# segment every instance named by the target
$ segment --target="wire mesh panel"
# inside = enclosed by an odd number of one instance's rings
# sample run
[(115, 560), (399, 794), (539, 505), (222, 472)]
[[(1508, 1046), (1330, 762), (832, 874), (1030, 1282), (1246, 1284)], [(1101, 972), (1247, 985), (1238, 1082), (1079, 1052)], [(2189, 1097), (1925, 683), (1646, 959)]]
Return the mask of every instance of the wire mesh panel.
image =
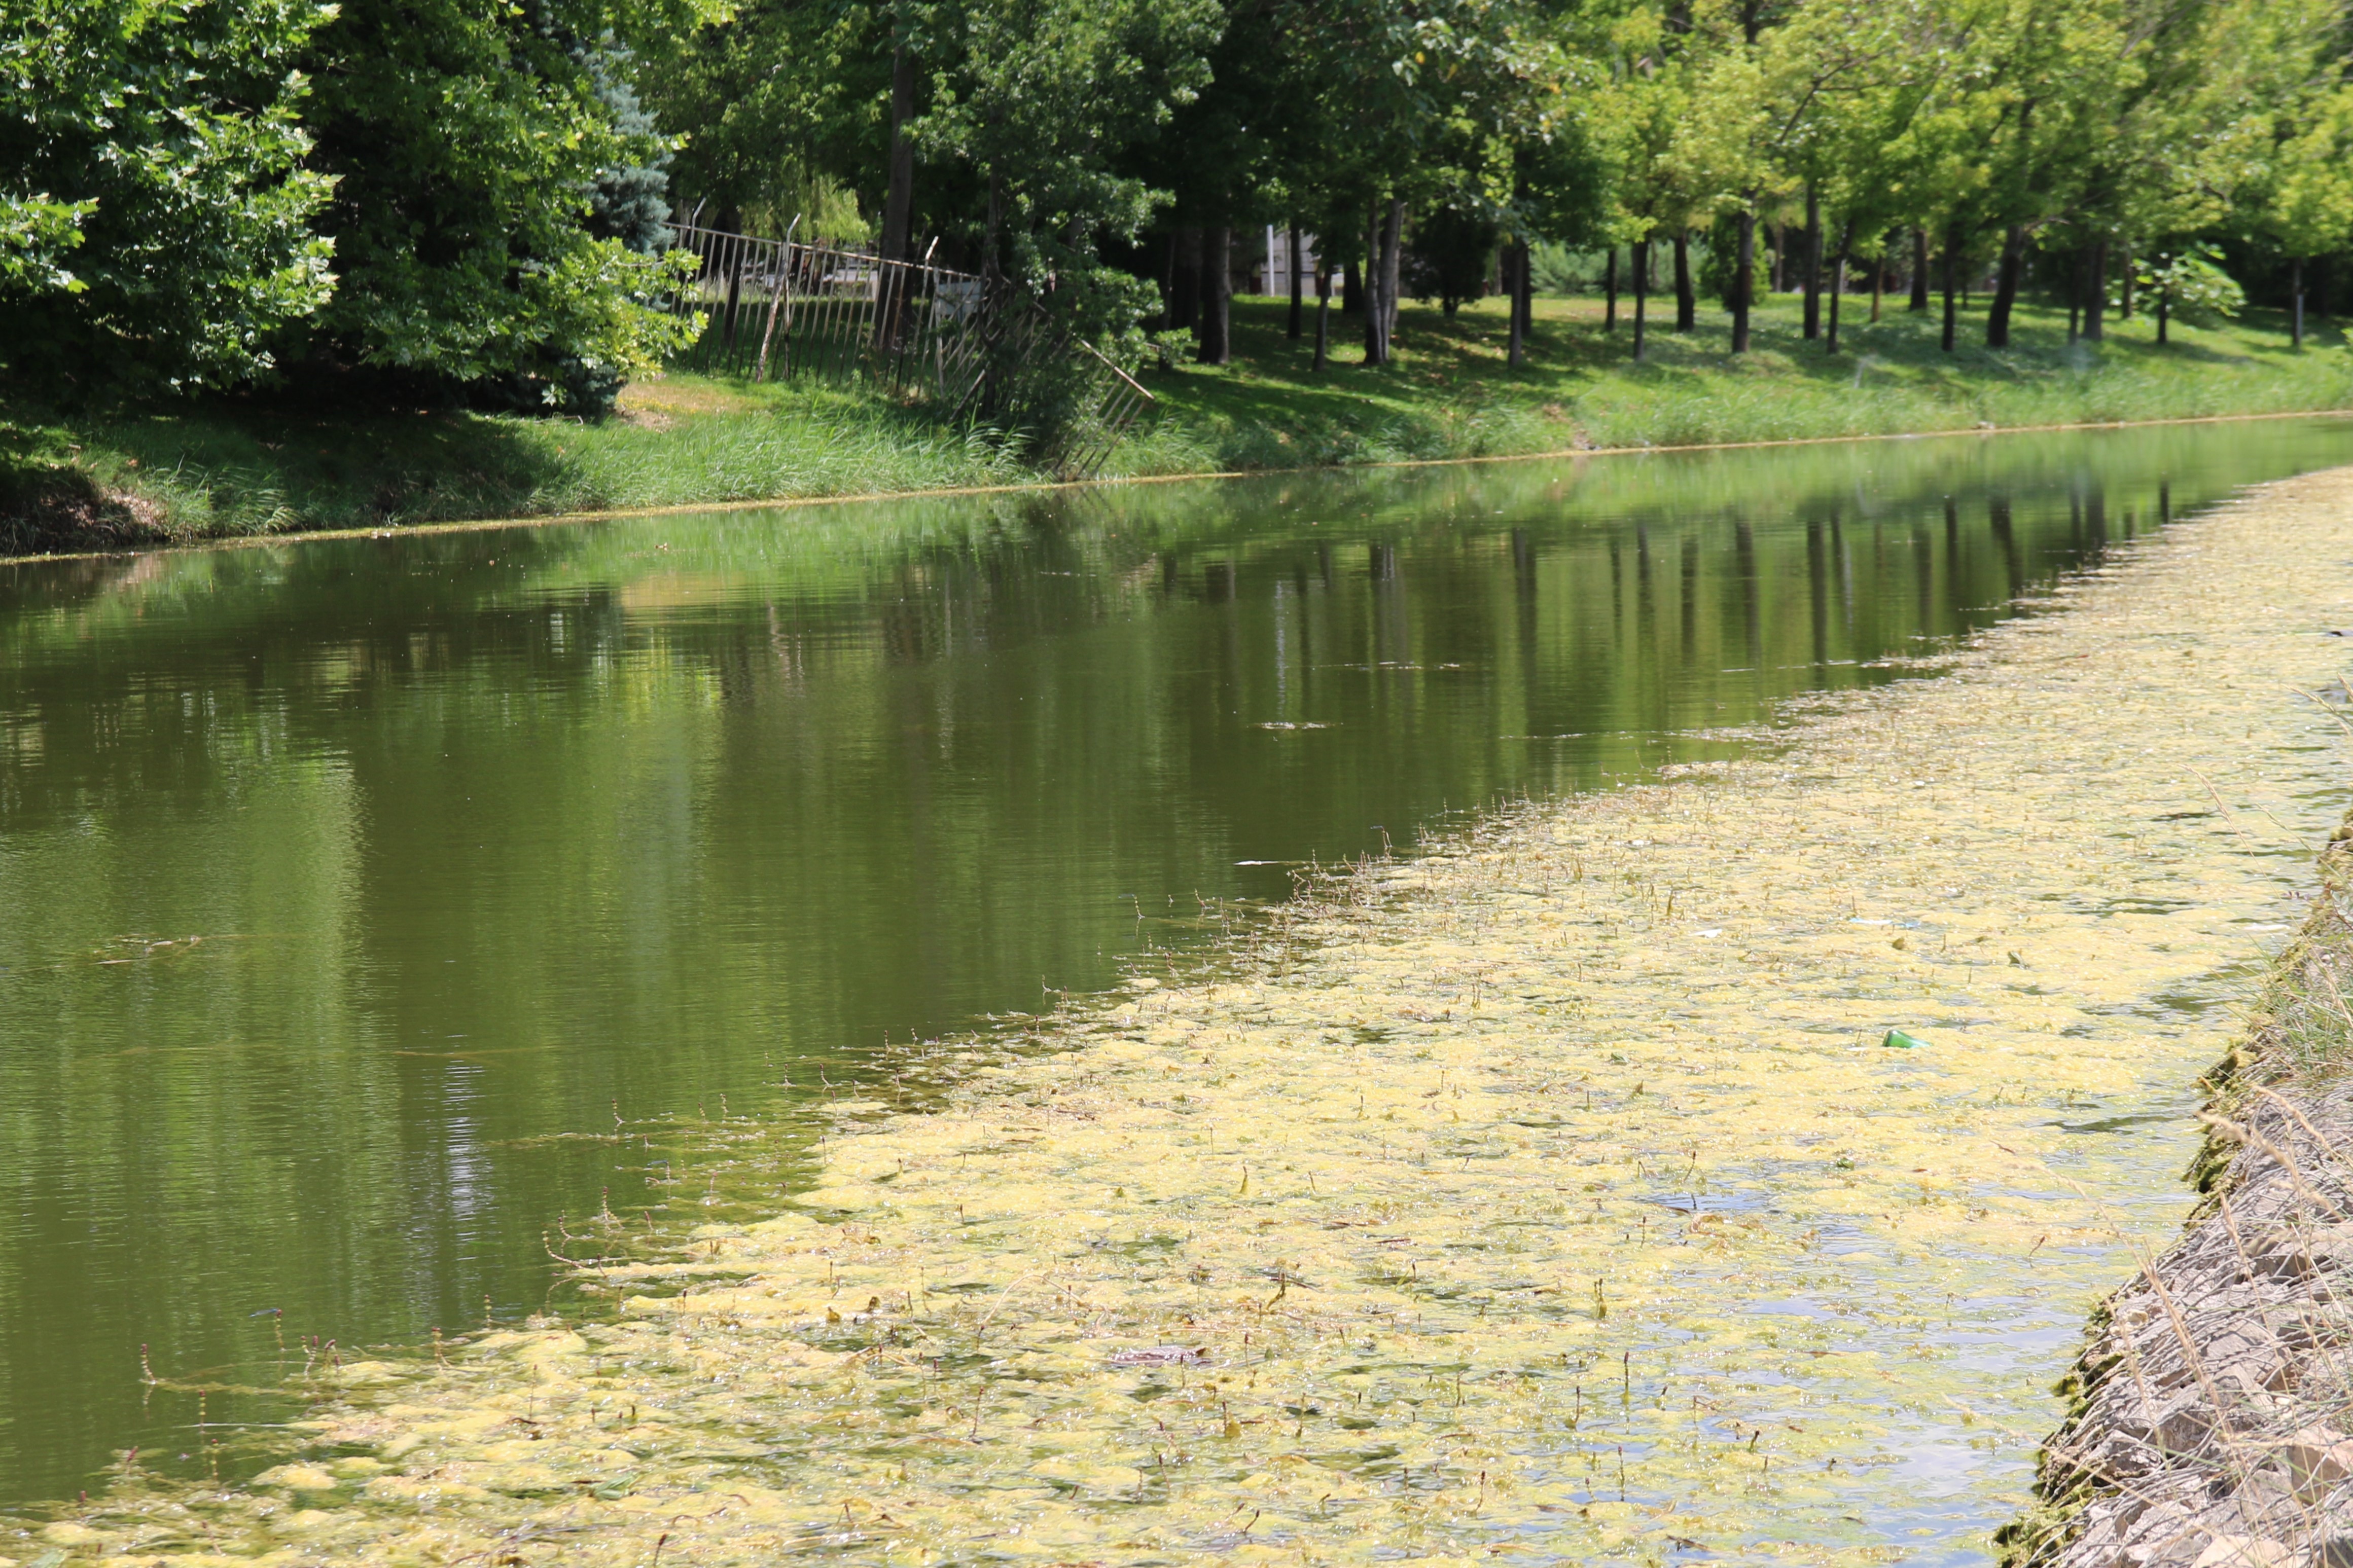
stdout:
[(672, 299), (672, 310), (681, 316), (702, 313), (707, 325), (679, 362), (691, 369), (765, 379), (810, 374), (835, 381), (868, 376), (898, 385), (916, 373), (935, 380), (937, 366), (965, 358), (959, 342), (976, 326), (979, 279), (927, 264), (889, 260), (856, 247), (773, 239), (680, 224), (670, 226), (673, 247), (696, 257), (695, 278)]
[(704, 330), (675, 363), (697, 371), (763, 380), (806, 376), (839, 383), (864, 379), (930, 397), (956, 416), (999, 416), (1020, 406), (1022, 388), (1049, 363), (1082, 357), (1091, 370), (1076, 417), (1057, 422), (1059, 450), (1042, 455), (1049, 466), (1080, 478), (1097, 471), (1123, 434), (1153, 401), (1152, 395), (1090, 345), (1070, 338), (1025, 289), (929, 264), (888, 259), (859, 247), (773, 239), (681, 223), (670, 226), (672, 247), (696, 258), (695, 273), (670, 300), (674, 314), (704, 319)]

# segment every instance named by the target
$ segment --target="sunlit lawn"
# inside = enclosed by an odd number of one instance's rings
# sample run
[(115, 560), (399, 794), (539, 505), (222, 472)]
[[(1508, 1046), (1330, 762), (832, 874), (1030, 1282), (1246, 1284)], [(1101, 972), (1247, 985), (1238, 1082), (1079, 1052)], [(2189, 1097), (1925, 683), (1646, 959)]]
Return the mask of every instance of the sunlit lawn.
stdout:
[(1160, 400), (1159, 424), (1124, 456), (1134, 471), (1472, 455), (2193, 416), (2337, 406), (2353, 400), (2353, 354), (2334, 325), (2321, 324), (2300, 353), (2271, 314), (2203, 328), (2175, 321), (2168, 346), (2155, 345), (2153, 319), (2111, 320), (2105, 343), (2067, 342), (2065, 312), (2021, 303), (2009, 351), (1983, 349), (1983, 299), (1962, 316), (1956, 353), (1941, 351), (1938, 314), (1914, 315), (1894, 298), (1873, 324), (1867, 297), (1847, 300), (1839, 354), (1800, 337), (1798, 302), (1784, 295), (1759, 308), (1751, 353), (1730, 354), (1728, 315), (1704, 308), (1693, 333), (1672, 332), (1672, 300), (1652, 300), (1644, 364), (1631, 362), (1630, 300), (1621, 300), (1618, 328), (1605, 331), (1600, 300), (1539, 300), (1525, 366), (1508, 367), (1502, 301), (1467, 305), (1451, 320), (1436, 307), (1408, 304), (1401, 313), (1394, 365), (1364, 369), (1359, 321), (1334, 310), (1330, 363), (1312, 371), (1313, 303), (1300, 341), (1286, 337), (1287, 301), (1237, 300), (1232, 366), (1183, 364), (1144, 377)]

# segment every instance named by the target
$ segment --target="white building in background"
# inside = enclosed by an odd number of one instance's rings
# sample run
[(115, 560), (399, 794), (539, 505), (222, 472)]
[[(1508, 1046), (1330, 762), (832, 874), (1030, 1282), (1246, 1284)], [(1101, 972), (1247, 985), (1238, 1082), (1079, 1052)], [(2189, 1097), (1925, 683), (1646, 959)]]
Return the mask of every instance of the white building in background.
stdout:
[[(1253, 276), (1254, 292), (1287, 299), (1290, 293), (1292, 271), (1289, 229), (1270, 225), (1265, 229), (1264, 258)], [(1316, 236), (1302, 231), (1300, 262), (1303, 294), (1311, 300), (1314, 294), (1314, 270), (1317, 263)]]

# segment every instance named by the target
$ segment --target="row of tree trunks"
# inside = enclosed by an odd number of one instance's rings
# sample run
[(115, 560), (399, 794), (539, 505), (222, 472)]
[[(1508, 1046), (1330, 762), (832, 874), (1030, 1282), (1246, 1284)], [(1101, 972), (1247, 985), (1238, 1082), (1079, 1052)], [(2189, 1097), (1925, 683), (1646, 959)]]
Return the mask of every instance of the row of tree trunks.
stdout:
[(1230, 261), (1232, 229), (1226, 226), (1186, 226), (1170, 230), (1166, 240), (1161, 287), (1166, 304), (1164, 321), (1167, 330), (1192, 330), (1196, 335), (1196, 356), (1199, 363), (1222, 365), (1230, 363)]

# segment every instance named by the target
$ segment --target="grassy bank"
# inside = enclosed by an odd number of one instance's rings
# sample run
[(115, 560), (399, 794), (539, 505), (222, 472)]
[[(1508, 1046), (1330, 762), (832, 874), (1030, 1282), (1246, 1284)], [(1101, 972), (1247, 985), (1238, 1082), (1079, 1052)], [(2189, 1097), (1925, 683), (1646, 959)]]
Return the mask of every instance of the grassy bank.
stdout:
[[(1501, 301), (1485, 301), (1449, 321), (1435, 308), (1406, 311), (1397, 364), (1376, 374), (1348, 363), (1314, 374), (1311, 342), (1284, 336), (1285, 306), (1248, 300), (1237, 308), (1236, 363), (1221, 370), (1190, 366), (1151, 378), (1163, 417), (1117, 458), (1125, 471), (1141, 473), (1528, 453), (1568, 448), (1689, 445), (2331, 409), (2353, 401), (2353, 359), (2336, 328), (2326, 329), (2299, 354), (2278, 322), (2262, 318), (2206, 331), (2175, 324), (2172, 343), (2158, 349), (2147, 321), (2115, 324), (2105, 343), (2067, 342), (2064, 312), (2022, 307), (2007, 352), (1983, 350), (1981, 318), (1964, 320), (1959, 352), (1942, 353), (1936, 320), (1894, 308), (1879, 322), (1847, 325), (1837, 357), (1801, 338), (1798, 305), (1784, 298), (1761, 312), (1751, 354), (1731, 356), (1721, 316), (1708, 312), (1690, 335), (1651, 328), (1646, 363), (1630, 363), (1630, 306), (1609, 332), (1599, 300), (1538, 300), (1536, 332), (1525, 367), (1507, 367)], [(1335, 315), (1335, 360), (1360, 357)]]
[[(2105, 346), (2066, 342), (2063, 316), (2025, 309), (2010, 351), (1941, 353), (1934, 321), (1900, 310), (1852, 326), (1836, 359), (1799, 337), (1797, 305), (1782, 299), (1761, 312), (1755, 353), (1731, 357), (1718, 312), (1692, 335), (1652, 331), (1648, 363), (1630, 363), (1630, 321), (1606, 331), (1599, 300), (1541, 300), (1527, 365), (1507, 367), (1499, 301), (1467, 308), (1451, 321), (1433, 306), (1405, 310), (1394, 365), (1374, 372), (1355, 363), (1354, 321), (1334, 313), (1334, 364), (1314, 373), (1309, 342), (1289, 340), (1280, 302), (1237, 301), (1233, 365), (1159, 370), (1146, 375), (1159, 407), (1110, 461), (1110, 473), (1140, 476), (1557, 451), (2284, 412), (2353, 403), (2353, 355), (2332, 327), (2297, 353), (2273, 320), (2204, 331), (2178, 325), (2173, 344), (2158, 350), (2145, 321), (2120, 324)], [(0, 552), (660, 505), (902, 491), (1042, 479), (986, 431), (952, 427), (862, 392), (678, 376), (632, 386), (617, 417), (596, 423), (417, 410), (353, 416), (234, 398), (66, 415), (0, 398)]]

